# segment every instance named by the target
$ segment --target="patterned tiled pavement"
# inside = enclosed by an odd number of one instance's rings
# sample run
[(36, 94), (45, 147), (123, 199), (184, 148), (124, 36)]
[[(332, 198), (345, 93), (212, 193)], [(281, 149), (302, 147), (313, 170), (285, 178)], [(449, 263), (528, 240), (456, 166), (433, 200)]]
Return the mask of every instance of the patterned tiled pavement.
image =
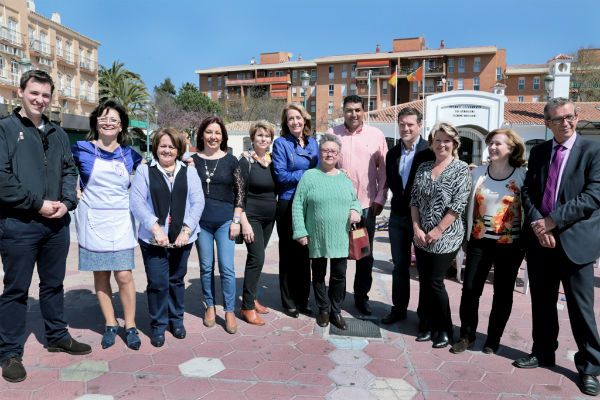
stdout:
[[(65, 285), (65, 305), (72, 336), (93, 346), (93, 353), (82, 357), (46, 352), (38, 299), (37, 276), (31, 286), (24, 362), (29, 376), (24, 382), (12, 384), (0, 379), (0, 400), (38, 399), (48, 400), (179, 399), (342, 399), (502, 399), (515, 398), (554, 399), (585, 399), (578, 389), (573, 357), (576, 347), (570, 331), (566, 306), (561, 294), (557, 304), (561, 327), (556, 367), (520, 370), (511, 366), (513, 360), (528, 353), (531, 346), (530, 297), (523, 294), (523, 268), (520, 273), (514, 296), (513, 310), (498, 355), (486, 355), (481, 352), (485, 336), (481, 333), (473, 350), (455, 356), (446, 349), (431, 349), (431, 343), (415, 342), (417, 317), (415, 312), (418, 287), (416, 271), (412, 271), (412, 293), (407, 320), (391, 326), (381, 325), (381, 339), (367, 339), (336, 336), (317, 326), (313, 318), (301, 315), (299, 319), (292, 319), (281, 313), (277, 272), (277, 236), (272, 237), (258, 293), (260, 302), (272, 309), (264, 318), (266, 325), (261, 327), (251, 326), (238, 319), (239, 332), (232, 336), (225, 332), (222, 308), (218, 307), (217, 326), (208, 329), (201, 323), (205, 311), (202, 300), (197, 253), (193, 249), (186, 281), (186, 307), (185, 324), (188, 334), (184, 340), (177, 340), (167, 333), (165, 347), (157, 348), (150, 345), (145, 289), (146, 281), (141, 256), (136, 249), (137, 324), (142, 336), (142, 347), (137, 351), (127, 349), (122, 330), (116, 345), (103, 351), (100, 346), (103, 323), (94, 293), (92, 274), (77, 271), (77, 245), (73, 229)], [(392, 269), (387, 232), (378, 232), (375, 241), (374, 285), (370, 294), (374, 321), (386, 314), (390, 302)], [(455, 279), (446, 279), (446, 285), (450, 296), (454, 324), (459, 323), (458, 313), (461, 285)], [(481, 299), (479, 332), (485, 332), (491, 304), (492, 288), (488, 282)], [(352, 289), (355, 262), (348, 262), (348, 295), (344, 304), (344, 315), (363, 318), (353, 306)], [(241, 294), (246, 247), (238, 244), (235, 257), (238, 298)], [(600, 269), (596, 269), (596, 299), (600, 298)], [(118, 316), (123, 317), (116, 293), (114, 301)]]

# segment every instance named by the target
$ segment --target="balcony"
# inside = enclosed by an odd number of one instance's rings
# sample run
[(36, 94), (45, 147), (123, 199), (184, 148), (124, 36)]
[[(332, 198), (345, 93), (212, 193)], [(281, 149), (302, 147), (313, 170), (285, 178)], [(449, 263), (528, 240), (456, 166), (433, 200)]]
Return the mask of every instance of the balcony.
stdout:
[[(388, 66), (384, 68), (380, 69), (371, 69), (371, 75), (373, 78), (378, 77), (387, 78), (391, 77)], [(368, 69), (361, 69), (357, 71), (356, 78), (358, 80), (366, 80), (368, 77)]]
[(62, 88), (64, 89), (59, 89), (58, 92), (59, 98), (77, 99), (76, 92), (74, 89), (70, 88)]
[(88, 59), (89, 60), (80, 60), (79, 65), (82, 72), (88, 72), (95, 73), (96, 69), (96, 63)]
[(74, 68), (76, 67), (75, 56), (73, 52), (69, 52), (65, 51), (62, 53), (57, 54), (57, 63), (61, 65), (69, 67)]
[(234, 80), (226, 78), (225, 81), (225, 85), (228, 86), (240, 86), (255, 85), (257, 80), (253, 79), (236, 79)]
[(41, 40), (40, 38), (30, 37), (29, 40), (29, 48), (31, 53), (37, 54), (43, 57), (49, 58), (53, 58), (52, 50), (52, 46), (48, 45), (46, 42)]
[(11, 74), (9, 75), (4, 72), (3, 72), (1, 73), (0, 74), (0, 86), (19, 87), (19, 76), (15, 74)]
[(272, 91), (271, 94), (271, 98), (278, 99), (287, 99), (287, 91)]
[(287, 75), (268, 77), (255, 78), (256, 84), (265, 84), (280, 83), (284, 83), (291, 84), (290, 74), (285, 74)]
[(93, 92), (89, 92), (86, 94), (81, 94), (79, 97), (81, 102), (84, 103), (96, 104), (96, 100), (97, 98)]
[(25, 47), (24, 35), (13, 29), (11, 29), (7, 26), (3, 25), (0, 25), (0, 41), (16, 46), (23, 48)]
[(2, 53), (20, 58), (23, 58), (25, 55), (22, 49), (15, 47), (2, 43), (0, 43), (0, 53)]
[[(369, 97), (369, 91), (367, 86), (365, 85), (366, 86), (361, 86), (357, 87), (357, 95), (363, 97)], [(374, 84), (371, 88), (370, 93), (370, 97), (377, 97), (377, 89), (375, 85)]]
[[(425, 65), (425, 71), (426, 75), (443, 75), (444, 70), (442, 64), (436, 64), (434, 65)], [(412, 73), (417, 70), (420, 66), (416, 68), (411, 67), (407, 66), (400, 66), (398, 69), (398, 75), (404, 77)]]

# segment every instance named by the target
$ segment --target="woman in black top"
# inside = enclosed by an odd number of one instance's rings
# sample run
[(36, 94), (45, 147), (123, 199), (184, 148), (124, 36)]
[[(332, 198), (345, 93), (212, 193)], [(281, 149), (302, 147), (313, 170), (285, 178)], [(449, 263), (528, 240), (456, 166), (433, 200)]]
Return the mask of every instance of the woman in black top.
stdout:
[(240, 234), (240, 222), (244, 198), (244, 186), (238, 161), (235, 157), (227, 153), (227, 132), (221, 119), (214, 116), (205, 118), (199, 128), (197, 135), (198, 153), (193, 155), (192, 158), (201, 180), (205, 197), (205, 208), (200, 221), (201, 230), (196, 244), (200, 261), (202, 289), (207, 308), (203, 324), (209, 328), (215, 325), (214, 244), (216, 241), (227, 332), (233, 334), (237, 332), (237, 325), (235, 315), (235, 281), (234, 262), (235, 238)]
[(241, 315), (244, 320), (251, 324), (264, 325), (264, 322), (257, 313), (262, 314), (268, 313), (268, 309), (260, 304), (256, 299), (256, 290), (265, 259), (265, 250), (272, 232), (275, 218), (277, 189), (270, 154), (268, 150), (274, 136), (274, 127), (266, 121), (259, 121), (251, 126), (249, 133), (252, 144), (252, 149), (243, 153), (240, 159), (240, 165), (243, 179), (246, 185), (245, 207), (241, 217), (242, 232), (248, 251), (245, 270)]

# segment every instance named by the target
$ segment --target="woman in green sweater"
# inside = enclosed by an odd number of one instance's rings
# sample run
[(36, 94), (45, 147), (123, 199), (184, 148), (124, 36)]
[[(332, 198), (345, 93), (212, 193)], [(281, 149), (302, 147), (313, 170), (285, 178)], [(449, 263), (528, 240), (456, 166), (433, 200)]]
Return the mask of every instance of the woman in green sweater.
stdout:
[[(308, 246), (311, 263), (313, 288), (319, 311), (317, 322), (319, 326), (324, 327), (331, 323), (342, 330), (348, 329), (341, 315), (341, 308), (346, 292), (346, 271), (349, 248), (349, 236), (350, 224), (360, 222), (361, 205), (357, 198), (352, 182), (345, 174), (336, 168), (342, 144), (335, 135), (325, 134), (321, 140), (319, 148), (320, 166), (304, 173), (297, 187), (292, 208), (293, 236), (302, 246)], [(330, 277), (328, 299), (326, 293), (325, 278), (327, 267), (327, 259), (330, 259)]]

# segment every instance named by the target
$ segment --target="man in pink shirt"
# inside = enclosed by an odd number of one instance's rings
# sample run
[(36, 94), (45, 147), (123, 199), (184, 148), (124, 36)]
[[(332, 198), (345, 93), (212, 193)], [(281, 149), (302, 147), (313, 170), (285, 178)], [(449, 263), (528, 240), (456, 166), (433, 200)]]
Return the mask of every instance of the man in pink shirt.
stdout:
[[(379, 129), (364, 124), (364, 103), (362, 97), (351, 95), (344, 98), (343, 104), (344, 118), (344, 124), (329, 129), (326, 133), (332, 133), (338, 136), (342, 144), (338, 167), (344, 170), (352, 181), (363, 210), (362, 214), (364, 218), (369, 236), (371, 250), (373, 247), (373, 240), (375, 228), (375, 218), (382, 212), (386, 199), (387, 194), (385, 160), (387, 152), (387, 146), (384, 135)], [(354, 282), (354, 295), (355, 305), (360, 312), (366, 315), (371, 315), (371, 309), (368, 303), (368, 296), (372, 283), (373, 253), (356, 262), (356, 272)]]

